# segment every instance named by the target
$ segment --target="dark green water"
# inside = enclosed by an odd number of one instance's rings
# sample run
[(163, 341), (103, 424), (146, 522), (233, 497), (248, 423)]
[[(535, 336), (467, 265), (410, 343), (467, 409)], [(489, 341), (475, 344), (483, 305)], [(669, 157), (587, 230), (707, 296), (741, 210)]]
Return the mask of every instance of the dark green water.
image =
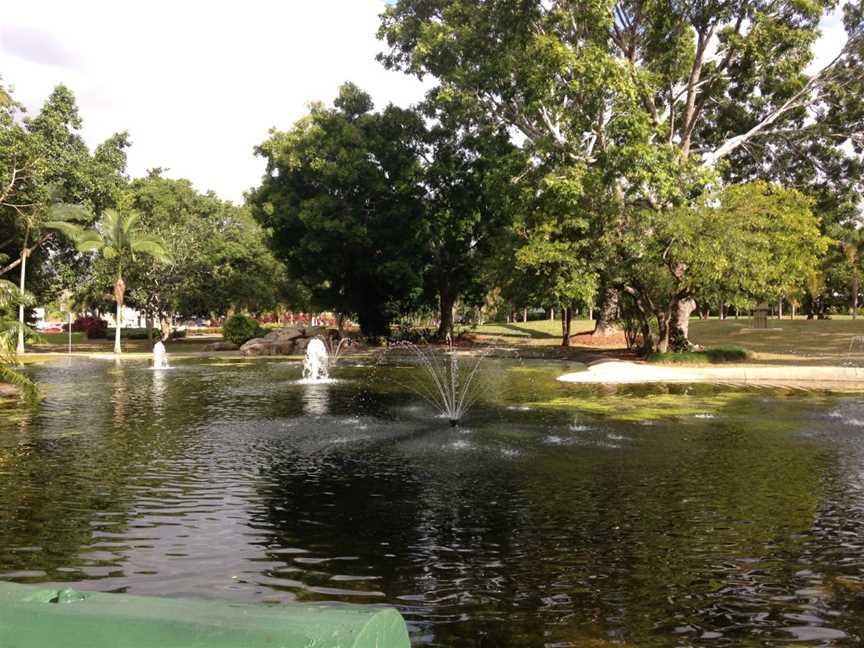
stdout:
[(0, 578), (25, 583), (63, 583), (79, 588), (140, 594), (257, 601), (332, 601), (399, 606), (418, 646), (715, 646), (860, 645), (864, 639), (864, 401), (859, 397), (789, 392), (697, 388), (592, 390), (554, 383), (561, 366), (489, 361), (483, 373), (487, 396), (455, 430), (399, 385), (415, 368), (339, 367), (337, 385), (298, 385), (299, 365), (284, 361), (184, 363), (166, 372), (151, 372), (140, 362), (80, 361), (32, 367), (47, 396), (34, 410), (0, 409)]

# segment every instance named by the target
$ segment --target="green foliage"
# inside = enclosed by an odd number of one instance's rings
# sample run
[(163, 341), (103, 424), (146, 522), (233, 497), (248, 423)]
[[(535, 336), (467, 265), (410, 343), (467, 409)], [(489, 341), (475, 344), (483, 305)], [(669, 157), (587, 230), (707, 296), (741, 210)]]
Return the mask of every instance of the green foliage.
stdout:
[(304, 284), (315, 307), (344, 313), (356, 313), (363, 332), (373, 335), (385, 333), (393, 319), (419, 300), (425, 256), (423, 250), (425, 235), (419, 181), (421, 168), (418, 159), (424, 127), (419, 115), (391, 106), (374, 113), (368, 95), (349, 83), (342, 87), (332, 110), (318, 104), (288, 132), (272, 131), (269, 139), (259, 146), (256, 152), (268, 161), (262, 184), (248, 196), (253, 215), (269, 233), (272, 250), (286, 265), (291, 279)]
[(16, 347), (19, 331), (29, 334), (29, 329), (18, 322), (14, 317), (14, 310), (21, 302), (26, 303), (30, 300), (27, 295), (21, 293), (15, 285), (7, 281), (0, 280), (0, 382), (11, 384), (19, 388), (26, 398), (31, 400), (38, 397), (38, 390), (35, 384), (25, 375), (14, 369), (17, 362)]
[[(563, 179), (559, 190), (570, 195), (570, 209), (545, 209), (517, 235), (512, 250), (525, 279), (515, 283), (523, 300), (536, 288), (550, 298), (590, 291), (586, 279), (596, 272), (601, 285), (623, 290), (639, 314), (644, 329), (652, 318), (665, 348), (670, 330), (677, 328), (696, 287), (707, 293), (725, 281), (739, 294), (791, 290), (788, 279), (774, 268), (793, 269), (788, 278), (800, 279), (800, 269), (820, 252), (810, 228), (783, 196), (776, 197), (794, 226), (791, 235), (767, 251), (757, 240), (761, 235), (737, 224), (736, 234), (747, 239), (760, 262), (740, 279), (725, 272), (734, 253), (726, 249), (715, 262), (710, 247), (724, 242), (705, 235), (698, 241), (682, 212), (700, 220), (702, 196), (715, 194), (720, 183), (772, 179), (804, 189), (839, 220), (860, 204), (860, 130), (864, 119), (861, 10), (851, 3), (845, 10), (847, 39), (836, 61), (808, 76), (820, 20), (833, 4), (784, 0), (769, 5), (752, 0), (735, 4), (677, 5), (667, 3), (477, 2), (470, 0), (396, 0), (385, 9), (379, 34), (389, 47), (379, 58), (387, 67), (434, 78), (439, 84), (432, 92), (469, 106), (516, 133), (531, 163), (519, 177), (532, 184), (531, 194), (542, 195), (549, 178)], [(670, 244), (688, 261), (670, 262)], [(803, 250), (798, 264), (791, 257), (796, 245)], [(545, 286), (533, 278), (555, 278)], [(784, 238), (778, 231), (765, 237)], [(681, 242), (678, 229), (689, 237)]]
[(829, 240), (820, 233), (820, 221), (811, 211), (812, 200), (797, 190), (784, 188), (762, 181), (730, 186), (710, 198), (699, 208), (676, 211), (668, 252), (669, 258), (688, 267), (685, 283), (692, 291), (711, 290), (730, 296), (745, 296), (752, 301), (772, 299), (789, 292), (804, 282), (828, 248)]
[(228, 318), (225, 322), (222, 328), (222, 332), (224, 339), (239, 346), (252, 339), (263, 335), (265, 331), (260, 326), (255, 319), (243, 314), (235, 314)]
[(689, 351), (685, 349), (673, 349), (668, 352), (651, 354), (648, 358), (649, 362), (662, 363), (711, 364), (742, 362), (746, 361), (751, 355), (749, 351), (737, 345), (728, 344), (708, 347), (698, 351)]

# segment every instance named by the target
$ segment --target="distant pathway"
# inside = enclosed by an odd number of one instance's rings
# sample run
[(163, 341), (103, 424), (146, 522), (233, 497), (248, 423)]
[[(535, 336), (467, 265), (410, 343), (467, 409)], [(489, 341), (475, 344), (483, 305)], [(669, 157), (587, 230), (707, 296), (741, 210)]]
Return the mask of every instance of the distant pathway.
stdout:
[(864, 389), (864, 367), (808, 366), (757, 366), (741, 365), (717, 367), (709, 366), (663, 366), (624, 361), (601, 361), (588, 366), (586, 370), (568, 373), (558, 377), (559, 381), (572, 383), (597, 384), (670, 383), (710, 383), (778, 385), (821, 387), (838, 387), (852, 389)]

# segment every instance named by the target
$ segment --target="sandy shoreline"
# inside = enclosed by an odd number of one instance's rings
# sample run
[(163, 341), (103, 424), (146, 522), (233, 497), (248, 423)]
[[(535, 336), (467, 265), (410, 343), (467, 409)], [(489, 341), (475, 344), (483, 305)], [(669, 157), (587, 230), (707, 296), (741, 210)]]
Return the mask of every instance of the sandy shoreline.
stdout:
[(571, 372), (558, 377), (561, 382), (589, 384), (679, 383), (713, 383), (777, 385), (839, 386), (847, 388), (864, 388), (864, 367), (810, 366), (750, 366), (742, 365), (718, 367), (653, 365), (626, 361), (602, 361), (591, 365), (585, 371)]

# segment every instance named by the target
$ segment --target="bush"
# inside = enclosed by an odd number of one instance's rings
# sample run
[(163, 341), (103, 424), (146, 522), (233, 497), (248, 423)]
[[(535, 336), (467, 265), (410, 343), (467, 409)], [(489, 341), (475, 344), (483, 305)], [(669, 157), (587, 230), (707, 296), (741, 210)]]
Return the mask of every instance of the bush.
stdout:
[(187, 337), (187, 329), (183, 328), (184, 329), (176, 329), (172, 330), (170, 335), (171, 339), (182, 339)]
[(652, 362), (665, 363), (692, 363), (696, 364), (738, 362), (746, 361), (751, 355), (749, 351), (737, 345), (719, 345), (711, 347), (707, 347), (700, 351), (656, 353), (649, 356), (648, 360)]
[(238, 315), (232, 316), (226, 320), (223, 326), (223, 338), (228, 341), (239, 346), (252, 339), (263, 335), (264, 331), (254, 319), (246, 315)]
[(107, 337), (108, 325), (107, 320), (92, 316), (83, 316), (76, 319), (72, 324), (72, 328), (73, 332), (79, 331), (85, 332), (88, 339), (103, 339)]
[[(121, 338), (128, 340), (143, 340), (148, 338), (147, 329), (142, 327), (125, 327), (121, 329)], [(110, 327), (107, 331), (107, 336), (113, 339), (116, 330), (114, 327)], [(154, 329), (154, 336), (158, 336), (159, 332), (158, 330)]]

